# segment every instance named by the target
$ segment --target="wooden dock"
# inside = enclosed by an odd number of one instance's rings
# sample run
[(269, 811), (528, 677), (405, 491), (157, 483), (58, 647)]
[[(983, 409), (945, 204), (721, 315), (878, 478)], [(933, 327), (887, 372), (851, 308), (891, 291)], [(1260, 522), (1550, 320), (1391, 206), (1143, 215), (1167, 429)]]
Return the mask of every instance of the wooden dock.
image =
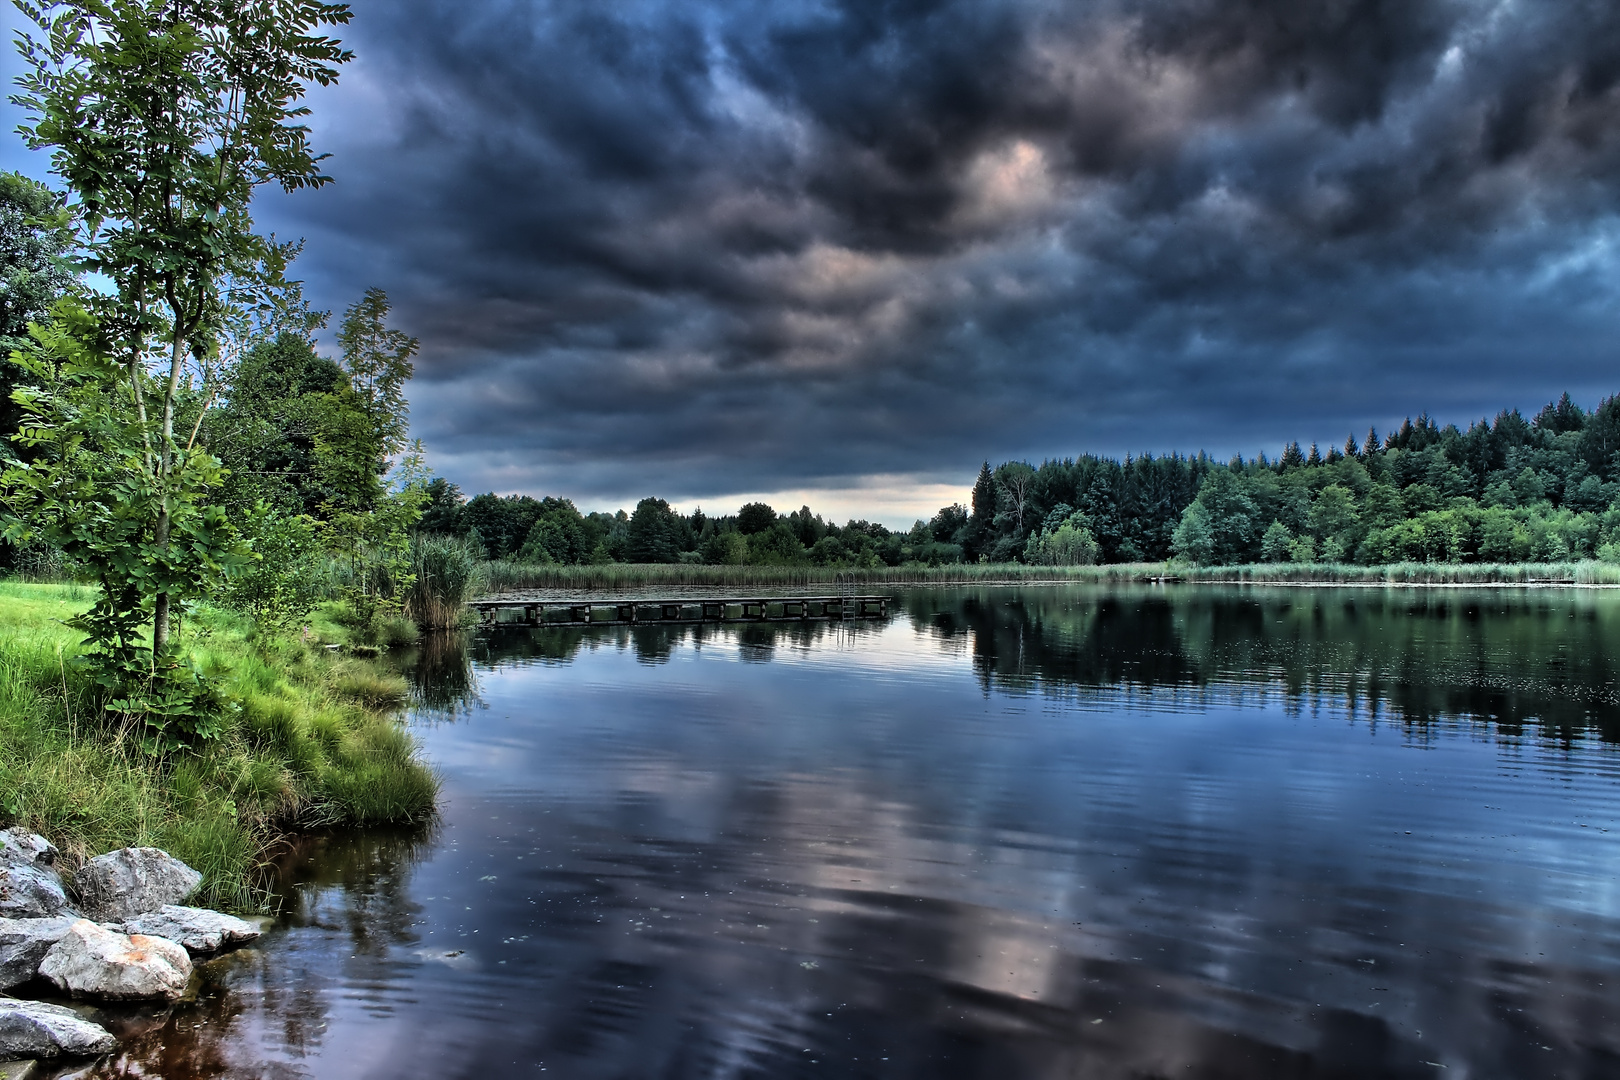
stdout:
[[(884, 619), (889, 616), (889, 596), (817, 596), (801, 597), (761, 597), (641, 599), (594, 598), (542, 599), (519, 597), (493, 597), (470, 601), (482, 625), (577, 626), (644, 625), (688, 623), (741, 623)], [(520, 619), (498, 620), (499, 611), (521, 611)]]

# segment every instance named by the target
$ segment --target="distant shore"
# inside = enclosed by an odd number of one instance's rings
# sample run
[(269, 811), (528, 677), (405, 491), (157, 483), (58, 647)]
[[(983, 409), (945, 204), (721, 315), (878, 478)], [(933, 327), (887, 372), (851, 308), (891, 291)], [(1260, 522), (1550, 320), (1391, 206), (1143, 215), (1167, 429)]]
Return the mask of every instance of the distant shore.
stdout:
[(1381, 586), (1620, 587), (1620, 565), (1589, 560), (1576, 562), (1447, 564), (1405, 563), (1378, 565), (1269, 563), (1226, 566), (1195, 566), (1160, 562), (1061, 567), (1008, 564), (960, 564), (854, 568), (791, 566), (675, 564), (615, 564), (572, 566), (492, 562), (482, 567), (482, 595), (545, 591), (608, 592), (649, 588), (680, 590), (712, 588), (820, 588), (916, 585), (1008, 585), (1126, 583), (1254, 584), (1296, 586)]

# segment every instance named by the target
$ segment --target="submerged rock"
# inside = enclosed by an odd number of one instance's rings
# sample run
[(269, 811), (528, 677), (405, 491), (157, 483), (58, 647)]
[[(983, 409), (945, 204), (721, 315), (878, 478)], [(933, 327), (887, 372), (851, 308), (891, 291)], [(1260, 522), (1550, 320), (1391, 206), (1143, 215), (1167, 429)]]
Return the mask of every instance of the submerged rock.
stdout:
[(91, 1057), (111, 1052), (118, 1046), (113, 1036), (102, 1027), (84, 1019), (70, 1009), (42, 1002), (0, 998), (0, 1059), (74, 1057)]
[(174, 905), (166, 905), (157, 911), (139, 916), (123, 923), (123, 932), (159, 937), (181, 944), (193, 955), (216, 952), (225, 947), (253, 940), (262, 935), (260, 928), (247, 921), (207, 909)]
[(202, 875), (171, 855), (156, 848), (136, 847), (117, 850), (89, 860), (73, 879), (80, 901), (80, 908), (85, 915), (98, 921), (121, 921), (182, 902), (194, 892), (202, 881)]
[(182, 995), (193, 968), (185, 948), (167, 939), (137, 934), (128, 936), (103, 928), (85, 918), (73, 923), (67, 932), (46, 954), (38, 973), (75, 998), (87, 997), (112, 1000), (162, 999), (173, 1001)]
[(67, 917), (54, 918), (0, 919), (0, 990), (6, 990), (32, 980), (37, 974), (40, 963), (51, 947), (65, 935), (74, 920)]

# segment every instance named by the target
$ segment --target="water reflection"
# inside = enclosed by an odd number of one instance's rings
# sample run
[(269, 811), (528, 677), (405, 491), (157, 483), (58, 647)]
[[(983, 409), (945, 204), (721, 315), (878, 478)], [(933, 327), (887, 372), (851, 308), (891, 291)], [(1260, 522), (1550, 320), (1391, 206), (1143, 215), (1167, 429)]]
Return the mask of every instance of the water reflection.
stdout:
[(397, 658), (410, 686), (412, 703), (419, 709), (453, 719), (478, 705), (478, 685), (467, 635), (459, 631), (434, 631), (424, 634), (417, 644)]
[(530, 661), (568, 663), (583, 653), (609, 650), (631, 653), (639, 664), (657, 665), (667, 662), (679, 648), (703, 649), (707, 644), (736, 649), (740, 660), (768, 660), (780, 649), (806, 650), (818, 646), (851, 644), (880, 634), (885, 626), (871, 621), (845, 625), (824, 621), (716, 624), (695, 623), (585, 628), (563, 625), (486, 629), (471, 642), (468, 655), (481, 663), (490, 665)]
[(1146, 689), (1275, 687), (1293, 700), (1330, 698), (1376, 717), (1381, 709), (1414, 726), (1457, 716), (1490, 720), (1516, 735), (1531, 721), (1555, 738), (1568, 739), (1589, 731), (1611, 742), (1620, 739), (1620, 670), (1610, 655), (1620, 636), (1620, 600), (1613, 592), (1587, 590), (1346, 589), (1142, 587), (1103, 589), (917, 591), (903, 600), (912, 619), (946, 640), (967, 638), (982, 682), (1006, 690), (1137, 687)]
[(423, 910), (410, 896), (411, 868), (434, 841), (432, 828), (304, 837), (279, 853), (276, 870), (286, 884), (279, 894), (275, 928), (261, 943), (199, 962), (186, 998), (172, 1006), (78, 1006), (120, 1038), (120, 1053), (88, 1067), (64, 1067), (57, 1076), (102, 1080), (142, 1078), (286, 1078), (332, 1075), (327, 1069), (306, 1069), (304, 1060), (322, 1055), (335, 1022), (342, 1024), (345, 1001), (369, 1001), (373, 1013), (389, 1011), (403, 971), (415, 961), (418, 942), (414, 927)]
[(445, 817), (435, 832), (327, 839), (287, 853), (280, 925), (258, 951), (216, 961), (195, 1004), (120, 1020), (133, 1037), (124, 1057), (93, 1076), (347, 1077), (564, 1075), (586, 1077), (1620, 1077), (1620, 891), (1610, 870), (1620, 853), (1620, 760), (1610, 746), (1614, 687), (1605, 653), (1620, 606), (1609, 594), (1142, 590), (915, 591), (892, 623), (515, 630), (420, 654), (421, 738), (446, 779)]

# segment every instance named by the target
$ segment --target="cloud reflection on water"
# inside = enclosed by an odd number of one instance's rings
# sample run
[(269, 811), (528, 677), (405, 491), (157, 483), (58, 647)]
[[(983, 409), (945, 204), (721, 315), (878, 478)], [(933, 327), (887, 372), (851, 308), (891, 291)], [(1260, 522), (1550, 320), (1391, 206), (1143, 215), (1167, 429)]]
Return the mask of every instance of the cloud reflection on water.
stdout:
[(446, 778), (446, 816), (437, 834), (357, 836), (289, 857), (284, 928), (130, 1051), (149, 1074), (178, 1077), (506, 1076), (546, 1069), (570, 1076), (1352, 1077), (1437, 1075), (1431, 1060), (1472, 1076), (1615, 1075), (1620, 1057), (1620, 902), (1609, 869), (1620, 854), (1620, 765), (1610, 744), (1608, 642), (1620, 605), (1610, 594), (1027, 589), (909, 593), (889, 626), (650, 627), (505, 633), (473, 642), (471, 670), (448, 647), (423, 657), (462, 708), (419, 731)]

